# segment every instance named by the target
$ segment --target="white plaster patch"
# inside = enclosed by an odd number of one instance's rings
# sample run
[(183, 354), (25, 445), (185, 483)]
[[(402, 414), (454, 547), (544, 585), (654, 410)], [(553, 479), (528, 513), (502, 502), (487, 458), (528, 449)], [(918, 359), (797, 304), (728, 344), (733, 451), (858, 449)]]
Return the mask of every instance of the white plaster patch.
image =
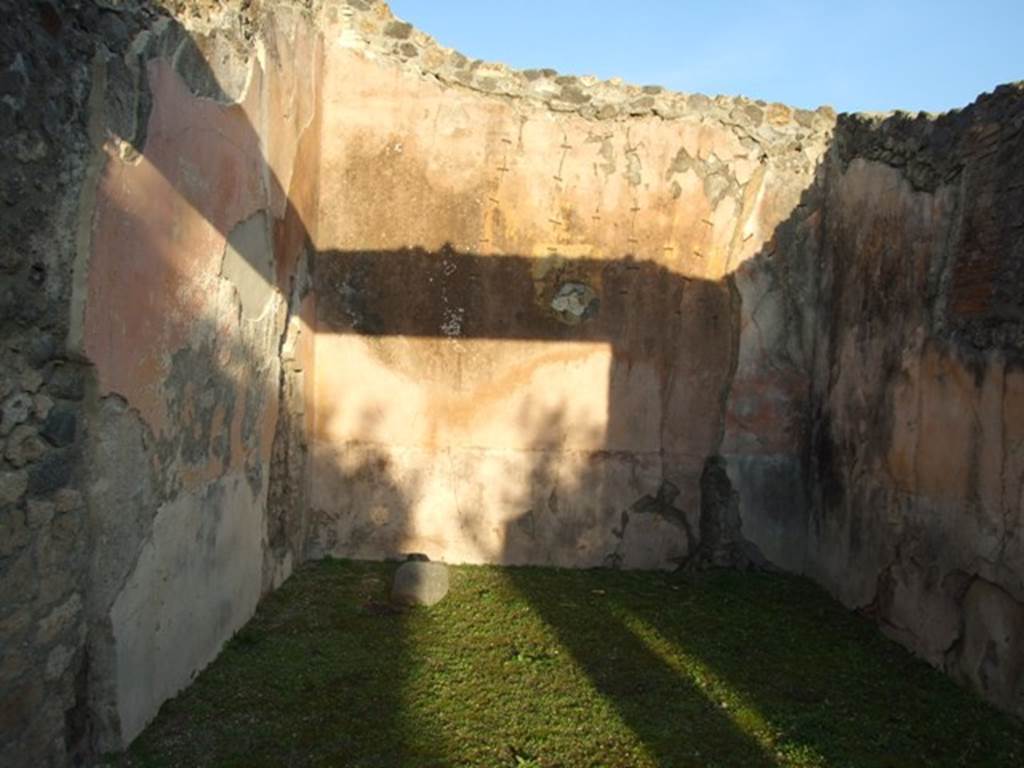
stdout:
[(183, 494), (160, 508), (154, 521), (151, 539), (145, 544), (134, 569), (111, 609), (116, 661), (116, 696), (123, 743), (128, 744), (156, 713), (161, 703), (179, 691), (218, 654), (224, 642), (252, 616), (260, 596), (263, 558), (264, 504), (255, 498), (244, 475), (240, 472), (220, 480), (204, 493)]

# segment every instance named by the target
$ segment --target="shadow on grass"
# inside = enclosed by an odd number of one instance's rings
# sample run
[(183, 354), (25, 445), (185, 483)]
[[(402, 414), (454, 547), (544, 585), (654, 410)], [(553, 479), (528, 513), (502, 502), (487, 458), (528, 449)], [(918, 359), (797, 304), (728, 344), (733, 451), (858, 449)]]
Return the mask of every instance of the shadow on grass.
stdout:
[(657, 573), (480, 567), (452, 568), (452, 593), (434, 608), (397, 612), (385, 603), (394, 564), (328, 560), (306, 566), (262, 604), (255, 618), (190, 688), (169, 703), (130, 751), (126, 766), (507, 766), (529, 768), (564, 766), (1012, 766), (1024, 758), (1024, 726), (999, 714), (877, 634), (871, 624), (838, 608), (819, 589), (799, 578), (712, 572), (688, 580)]
[[(803, 578), (718, 571), (689, 577), (593, 572), (585, 576), (593, 585), (604, 585), (576, 616), (555, 608), (547, 595), (570, 577), (556, 572), (532, 574), (512, 568), (508, 578), (540, 614), (605, 697), (663, 765), (938, 766), (1004, 766), (1024, 764), (1024, 729), (881, 635), (870, 622), (841, 608), (816, 586)], [(659, 582), (669, 585), (671, 593), (650, 588)]]
[[(608, 703), (620, 720), (637, 736), (657, 765), (776, 766), (775, 761), (765, 747), (726, 706), (703, 691), (700, 677), (682, 674), (623, 621), (623, 602), (634, 600), (636, 591), (653, 590), (650, 595), (655, 603), (668, 606), (676, 597), (654, 573), (641, 576), (613, 571), (570, 572), (529, 568), (512, 568), (507, 570), (508, 581), (551, 629), (563, 649), (582, 670), (597, 693)], [(551, 598), (557, 595), (571, 596), (570, 602), (559, 602)]]
[(407, 642), (407, 616), (386, 603), (388, 568), (379, 564), (339, 564), (329, 560), (304, 569), (264, 601), (254, 619), (233, 638), (219, 658), (187, 690), (163, 706), (159, 716), (132, 747), (124, 764), (143, 766), (303, 766), (326, 765), (365, 766), (446, 765), (443, 757), (435, 753), (429, 732), (417, 733), (402, 696), (407, 676), (418, 664)]
[(684, 669), (707, 677), (712, 696), (721, 696), (737, 707), (757, 714), (763, 723), (763, 734), (781, 756), (824, 766), (1007, 766), (1024, 764), (1024, 726), (993, 708), (879, 633), (872, 622), (842, 608), (814, 583), (800, 577), (719, 572), (697, 579), (713, 586), (706, 592), (702, 583), (688, 587), (684, 602), (659, 606), (648, 601), (614, 600), (614, 609), (637, 636), (658, 645)]

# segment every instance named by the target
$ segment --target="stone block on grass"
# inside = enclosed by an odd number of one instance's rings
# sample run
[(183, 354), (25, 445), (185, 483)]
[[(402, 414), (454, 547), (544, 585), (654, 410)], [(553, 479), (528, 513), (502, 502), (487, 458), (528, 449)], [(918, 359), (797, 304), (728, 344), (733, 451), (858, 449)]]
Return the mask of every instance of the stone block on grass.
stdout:
[(447, 567), (442, 563), (418, 561), (411, 561), (402, 564), (395, 573), (391, 595), (392, 603), (409, 606), (419, 605), (430, 606), (435, 604), (445, 597), (449, 588), (449, 579)]

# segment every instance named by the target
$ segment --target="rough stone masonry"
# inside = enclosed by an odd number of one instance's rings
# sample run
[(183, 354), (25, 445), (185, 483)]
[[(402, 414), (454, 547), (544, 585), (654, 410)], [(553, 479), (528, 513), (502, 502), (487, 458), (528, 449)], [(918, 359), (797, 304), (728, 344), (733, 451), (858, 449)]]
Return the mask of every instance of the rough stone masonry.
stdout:
[(438, 561), (644, 568), (763, 563), (809, 575), (904, 645), (1006, 711), (1024, 714), (1024, 85), (1005, 85), (946, 115), (844, 115), (534, 70), (519, 72), (449, 51), (372, 0), (37, 0), (0, 0), (0, 586), (0, 765), (68, 766), (126, 746), (302, 560), (329, 555), (383, 559), (419, 551)]

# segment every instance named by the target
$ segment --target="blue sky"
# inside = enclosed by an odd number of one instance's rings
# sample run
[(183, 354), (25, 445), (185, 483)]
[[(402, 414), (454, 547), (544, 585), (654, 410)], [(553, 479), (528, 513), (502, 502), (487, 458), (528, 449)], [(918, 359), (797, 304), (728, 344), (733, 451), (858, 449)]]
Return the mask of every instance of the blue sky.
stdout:
[(940, 111), (964, 105), (999, 83), (1024, 79), (1024, 0), (888, 0), (775, 1), (669, 0), (516, 0), (390, 0), (394, 13), (468, 56), (503, 62), (518, 68), (551, 67), (565, 74), (593, 74), (603, 78), (618, 76), (637, 84), (657, 84), (688, 92), (738, 94), (810, 108), (829, 103), (840, 111), (901, 109)]

